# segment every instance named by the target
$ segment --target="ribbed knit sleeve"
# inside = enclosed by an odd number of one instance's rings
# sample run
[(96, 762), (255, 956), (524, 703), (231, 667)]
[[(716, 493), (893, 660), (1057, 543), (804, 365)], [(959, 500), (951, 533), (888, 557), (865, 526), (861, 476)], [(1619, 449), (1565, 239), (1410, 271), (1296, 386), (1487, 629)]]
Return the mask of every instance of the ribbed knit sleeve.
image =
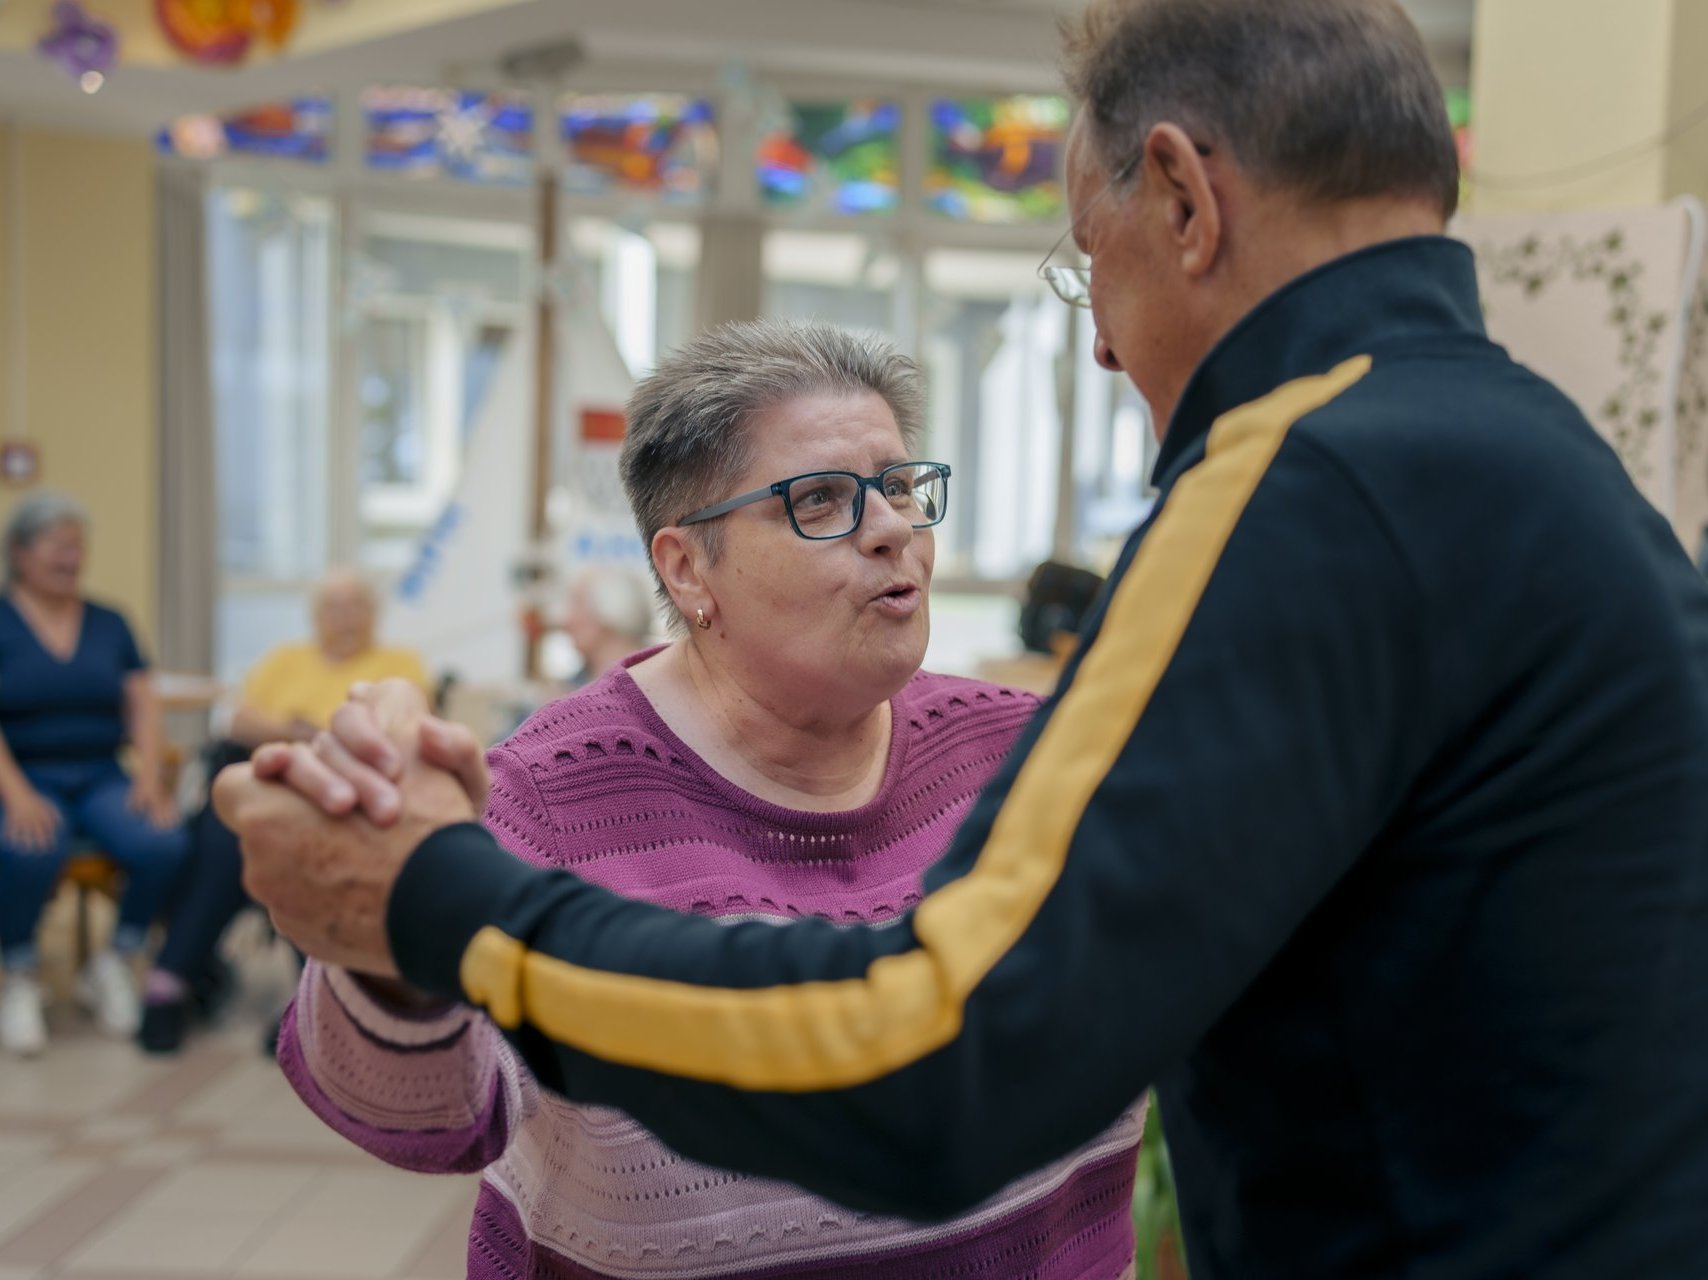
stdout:
[(461, 1005), (425, 1017), (401, 1013), (369, 993), (349, 972), (309, 960), (295, 998), (281, 1025), (278, 1058), (293, 1089), (322, 1121), (359, 1147), (396, 1166), (427, 1173), (463, 1173), (481, 1170), (504, 1151), (518, 1126), (537, 1103), (537, 1086), (483, 1014)]
[[(349, 972), (311, 960), (303, 972), (296, 998), (282, 1023), (278, 1055), (283, 1070), (298, 1094), (325, 1123), (363, 1149), (395, 1165), (423, 1172), (469, 1172), (484, 1168), (501, 1155), (538, 1101), (537, 1086), (484, 1014), (460, 1003), (428, 1016), (400, 1012), (374, 996)], [(489, 830), (520, 861), (537, 864), (550, 860), (550, 817), (538, 803), (527, 771), (500, 749), (493, 751), (494, 781), (484, 820)]]

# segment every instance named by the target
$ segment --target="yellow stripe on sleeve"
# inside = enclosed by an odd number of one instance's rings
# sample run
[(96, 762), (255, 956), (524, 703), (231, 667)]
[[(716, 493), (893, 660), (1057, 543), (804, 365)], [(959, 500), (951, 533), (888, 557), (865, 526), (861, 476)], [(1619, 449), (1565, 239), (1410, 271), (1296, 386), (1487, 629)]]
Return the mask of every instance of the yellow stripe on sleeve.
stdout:
[(1338, 397), (1369, 371), (1369, 357), (1358, 357), (1321, 376), (1301, 379), (1220, 418), (1210, 433), (1205, 460), (1181, 478), (1112, 598), (1105, 623), (1020, 771), (970, 872), (927, 897), (915, 910), (916, 949), (877, 959), (863, 977), (751, 989), (718, 988), (594, 970), (530, 951), (494, 927), (481, 930), (464, 953), (459, 974), (466, 994), (507, 1028), (529, 1022), (554, 1040), (607, 1061), (757, 1091), (810, 1091), (852, 1087), (896, 1071), (954, 1040), (967, 998), (1029, 928), (1059, 878), (1084, 811), (1130, 737), (1170, 663), (1236, 525), (1294, 422)]

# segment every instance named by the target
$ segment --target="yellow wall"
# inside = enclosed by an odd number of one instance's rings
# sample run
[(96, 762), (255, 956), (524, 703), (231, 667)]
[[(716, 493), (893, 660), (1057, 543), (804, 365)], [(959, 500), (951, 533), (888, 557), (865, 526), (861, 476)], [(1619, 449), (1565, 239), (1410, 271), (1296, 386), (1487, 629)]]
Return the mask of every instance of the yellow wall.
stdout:
[[(89, 594), (122, 608), (147, 644), (153, 640), (158, 542), (158, 459), (154, 156), (147, 140), (85, 137), (19, 129), (0, 132), (0, 260), (0, 317), (17, 312), (21, 324), (0, 323), (0, 405), (6, 405), (5, 432), (32, 440), (42, 452), (42, 485), (67, 492), (88, 506), (94, 518), (86, 583)], [(0, 514), (9, 509), (17, 491), (0, 490)]]
[(1708, 5), (1699, 0), (1675, 0), (1675, 16), (1669, 53), (1670, 87), (1667, 125), (1672, 126), (1689, 117), (1699, 122), (1689, 130), (1680, 130), (1667, 151), (1667, 169), (1664, 188), (1666, 195), (1693, 194), (1708, 200), (1708, 127), (1699, 120), (1708, 99), (1708, 80), (1703, 77), (1703, 62), (1708, 59)]
[(1602, 206), (1654, 205), (1683, 192), (1703, 193), (1708, 140), (1685, 134), (1671, 146), (1640, 147), (1661, 137), (1678, 118), (1700, 107), (1708, 94), (1699, 71), (1708, 52), (1708, 3), (1691, 0), (1477, 0), (1472, 55), (1472, 101), (1476, 172), (1498, 179), (1562, 171), (1630, 149), (1642, 152), (1620, 163), (1594, 166), (1595, 173), (1540, 185), (1471, 184), (1468, 205), (1476, 213), (1528, 212)]
[(11, 332), (11, 317), (14, 310), (9, 275), (13, 247), (9, 222), (12, 211), (10, 176), (13, 166), (14, 129), (0, 123), (0, 440), (14, 435), (12, 419), (14, 395), (13, 350)]

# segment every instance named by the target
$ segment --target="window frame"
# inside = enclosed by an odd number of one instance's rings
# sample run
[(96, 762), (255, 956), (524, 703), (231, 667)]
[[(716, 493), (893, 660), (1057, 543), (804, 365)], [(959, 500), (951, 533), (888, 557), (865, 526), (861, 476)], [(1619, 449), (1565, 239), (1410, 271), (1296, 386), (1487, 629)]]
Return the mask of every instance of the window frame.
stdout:
[[(328, 161), (319, 165), (243, 154), (202, 161), (163, 156), (163, 163), (194, 164), (209, 171), (211, 185), (322, 193), (334, 204), (329, 299), (332, 338), (328, 460), (328, 556), (335, 561), (355, 559), (363, 541), (364, 515), (358, 468), (357, 348), (347, 320), (348, 270), (373, 219), (469, 220), (503, 225), (524, 242), (523, 301), (516, 307), (522, 340), (533, 342), (535, 302), (544, 286), (537, 254), (541, 209), (553, 207), (560, 255), (570, 219), (589, 216), (628, 225), (657, 221), (702, 227), (709, 216), (751, 217), (761, 235), (781, 230), (859, 234), (895, 258), (898, 266), (892, 297), (893, 339), (908, 356), (920, 356), (930, 300), (924, 287), (925, 259), (935, 249), (993, 250), (1042, 255), (1062, 233), (1066, 217), (1025, 224), (983, 224), (955, 221), (924, 207), (924, 185), (930, 146), (929, 110), (932, 99), (1055, 92), (1050, 83), (961, 84), (932, 88), (900, 80), (765, 75), (735, 86), (710, 69), (595, 67), (576, 73), (577, 93), (679, 93), (712, 101), (719, 141), (719, 173), (705, 201), (692, 205), (625, 192), (586, 194), (563, 189), (557, 91), (533, 91), (535, 182), (525, 187), (483, 186), (443, 176), (425, 178), (371, 171), (366, 166), (366, 126), (358, 89), (335, 92)], [(759, 136), (757, 94), (796, 100), (888, 99), (901, 109), (899, 203), (893, 213), (841, 214), (811, 207), (783, 208), (763, 202), (752, 164)], [(1052, 555), (1076, 557), (1074, 540), (1084, 518), (1076, 488), (1078, 358), (1068, 361), (1069, 378), (1061, 393), (1060, 471)], [(974, 574), (938, 577), (938, 590), (1018, 596), (1024, 586), (1020, 578), (984, 578)], [(1088, 328), (1081, 316), (1069, 317), (1070, 352)], [(551, 201), (541, 199), (540, 183), (548, 174), (557, 188)], [(401, 499), (399, 510), (418, 511), (423, 499)], [(369, 508), (389, 508), (389, 499), (368, 501)], [(463, 89), (499, 88), (472, 82)]]

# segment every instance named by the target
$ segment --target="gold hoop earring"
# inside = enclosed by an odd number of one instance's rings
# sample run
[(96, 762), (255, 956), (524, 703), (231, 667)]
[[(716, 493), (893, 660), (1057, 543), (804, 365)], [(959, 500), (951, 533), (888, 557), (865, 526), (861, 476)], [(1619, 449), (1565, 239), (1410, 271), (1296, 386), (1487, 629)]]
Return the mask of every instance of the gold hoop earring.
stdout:
[(709, 630), (711, 626), (711, 622), (707, 617), (703, 608), (696, 608), (696, 626), (701, 630)]

